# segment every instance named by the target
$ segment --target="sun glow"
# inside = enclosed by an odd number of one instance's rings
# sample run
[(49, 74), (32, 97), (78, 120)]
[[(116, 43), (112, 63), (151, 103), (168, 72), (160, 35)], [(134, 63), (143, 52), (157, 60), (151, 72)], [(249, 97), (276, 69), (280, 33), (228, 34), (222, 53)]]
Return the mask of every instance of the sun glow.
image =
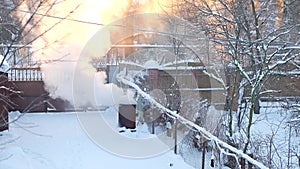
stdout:
[[(82, 72), (79, 83), (83, 83), (87, 76), (93, 76), (96, 70), (88, 61), (90, 59), (94, 57), (100, 57), (104, 56), (110, 47), (110, 32), (105, 32), (100, 38), (98, 43), (93, 45), (88, 51), (86, 60), (78, 62), (81, 58), (83, 48), (94, 35), (106, 25), (127, 15), (138, 13), (157, 13), (162, 11), (156, 0), (64, 0), (60, 1), (56, 0), (37, 1), (44, 2), (43, 6), (38, 8), (38, 4), (28, 4), (25, 0), (18, 10), (17, 14), (19, 18), (23, 18), (24, 25), (33, 12), (36, 12), (33, 21), (40, 21), (36, 23), (38, 24), (27, 27), (27, 31), (31, 33), (28, 36), (28, 41), (35, 39), (32, 43), (33, 60), (37, 61), (43, 73), (43, 80), (45, 83), (45, 87), (49, 92), (51, 97), (55, 98), (59, 97), (68, 100), (72, 102), (74, 98), (72, 88), (73, 84), (74, 72), (78, 65), (85, 68)], [(77, 93), (85, 93), (84, 88), (82, 88), (83, 91)], [(56, 4), (52, 6), (48, 5), (55, 2)], [(38, 9), (36, 11), (32, 9)]]
[[(34, 60), (47, 60), (60, 59), (60, 58), (72, 55), (71, 58), (75, 59), (78, 54), (80, 48), (82, 48), (91, 36), (105, 25), (123, 17), (135, 13), (158, 13), (163, 12), (162, 7), (166, 1), (163, 4), (156, 0), (67, 0), (61, 1), (52, 6), (50, 11), (50, 6), (46, 6), (52, 3), (57, 1), (55, 0), (51, 0), (36, 11), (37, 13), (34, 17), (35, 21), (41, 19), (37, 26), (33, 27), (31, 31), (31, 39), (41, 35), (43, 35), (33, 42)], [(38, 7), (34, 4), (28, 5), (25, 0), (24, 2), (19, 8), (20, 11), (30, 11), (29, 13), (23, 12), (19, 12), (19, 16), (23, 19), (24, 25), (33, 12), (31, 7)], [(109, 44), (108, 39), (103, 39), (104, 43)]]
[[(95, 0), (78, 0), (74, 1), (64, 1), (59, 4), (54, 6), (54, 10), (51, 12), (51, 16), (58, 16), (61, 18), (67, 18), (61, 21), (56, 18), (47, 17), (43, 19), (42, 23), (38, 26), (38, 31), (40, 34), (44, 32), (54, 25), (59, 22), (55, 27), (33, 43), (34, 49), (40, 51), (34, 55), (35, 59), (40, 60), (45, 60), (58, 59), (66, 56), (70, 57), (75, 60), (79, 55), (80, 50), (85, 44), (92, 35), (97, 31), (102, 28), (101, 25), (104, 25), (120, 17), (124, 14), (123, 13), (119, 6), (116, 5), (118, 1), (109, 1), (103, 0), (99, 1)], [(118, 12), (112, 12), (114, 11), (120, 11)]]

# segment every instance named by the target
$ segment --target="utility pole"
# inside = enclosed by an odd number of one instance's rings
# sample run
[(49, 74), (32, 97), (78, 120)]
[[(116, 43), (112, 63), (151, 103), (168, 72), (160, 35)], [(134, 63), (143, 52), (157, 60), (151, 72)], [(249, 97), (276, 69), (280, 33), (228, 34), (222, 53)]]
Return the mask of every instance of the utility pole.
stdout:
[(178, 121), (176, 117), (175, 123), (174, 132), (174, 145), (175, 143), (174, 148), (174, 153), (177, 154), (178, 153), (177, 146), (177, 125)]
[(206, 153), (205, 154), (206, 148), (205, 149), (206, 146), (206, 141), (204, 137), (202, 137), (202, 169), (205, 169), (205, 155)]
[(291, 124), (288, 124), (289, 130), (288, 143), (288, 161), (287, 168), (289, 169), (290, 167), (290, 153), (291, 155), (290, 149), (291, 135)]

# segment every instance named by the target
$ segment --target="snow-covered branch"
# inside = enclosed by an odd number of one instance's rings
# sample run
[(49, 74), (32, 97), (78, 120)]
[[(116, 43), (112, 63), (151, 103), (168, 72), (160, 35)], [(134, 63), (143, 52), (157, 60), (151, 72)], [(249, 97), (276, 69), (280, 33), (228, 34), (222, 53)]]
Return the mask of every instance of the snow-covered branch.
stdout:
[(3, 89), (16, 94), (20, 94), (21, 92), (22, 91), (17, 91), (12, 89), (5, 86), (0, 86), (0, 89)]
[(227, 87), (224, 81), (221, 77), (217, 77), (215, 74), (207, 72), (206, 70), (203, 70), (203, 73), (207, 75), (211, 78), (212, 78), (221, 84), (224, 89), (227, 90), (228, 89), (228, 85)]
[(253, 83), (251, 79), (248, 75), (247, 73), (237, 60), (234, 61), (235, 66), (237, 66), (238, 70), (242, 73), (247, 80), (252, 87), (253, 85)]
[(297, 54), (293, 55), (294, 56), (288, 58), (284, 60), (280, 60), (278, 61), (272, 65), (268, 66), (268, 69), (271, 70), (272, 70), (281, 65), (283, 65), (296, 58), (300, 55), (300, 54)]
[(118, 81), (126, 85), (128, 85), (134, 88), (140, 95), (146, 99), (153, 105), (167, 113), (168, 115), (177, 119), (182, 122), (182, 123), (195, 129), (215, 143), (215, 144), (229, 150), (234, 153), (239, 157), (246, 159), (246, 160), (259, 168), (263, 169), (267, 169), (268, 168), (261, 163), (255, 160), (246, 154), (241, 150), (239, 150), (236, 148), (228, 144), (212, 134), (204, 128), (198, 125), (193, 122), (188, 120), (180, 115), (175, 111), (173, 111), (165, 107), (159, 103), (148, 94), (143, 91), (135, 84), (131, 81), (124, 78), (126, 77), (119, 75), (117, 77)]
[(265, 90), (267, 91), (263, 91), (259, 93), (261, 95), (269, 93), (278, 93), (282, 91), (280, 90)]

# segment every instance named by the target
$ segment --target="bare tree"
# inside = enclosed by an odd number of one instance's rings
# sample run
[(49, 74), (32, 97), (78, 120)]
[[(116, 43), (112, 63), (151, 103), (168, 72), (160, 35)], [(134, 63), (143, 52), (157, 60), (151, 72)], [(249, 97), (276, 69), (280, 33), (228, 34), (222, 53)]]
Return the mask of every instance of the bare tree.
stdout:
[[(32, 44), (36, 41), (43, 38), (49, 32), (72, 14), (77, 8), (77, 7), (67, 12), (65, 16), (57, 17), (53, 16), (55, 6), (63, 2), (58, 0), (5, 0), (0, 2), (0, 55), (3, 56), (0, 60), (1, 76), (1, 80), (0, 84), (1, 88), (1, 93), (0, 98), (3, 104), (3, 110), (7, 111), (17, 105), (10, 98), (11, 95), (18, 95), (20, 98), (20, 92), (15, 90), (12, 86), (6, 83), (9, 70), (13, 67), (32, 66), (38, 67), (37, 63), (34, 63), (30, 60), (34, 51), (30, 51)], [(45, 30), (41, 30), (40, 27), (48, 17), (56, 18), (56, 22), (52, 23)], [(27, 112), (44, 103), (44, 101), (37, 101), (29, 104), (23, 112)], [(46, 45), (34, 50), (42, 50), (50, 46), (51, 44)], [(6, 125), (8, 123), (6, 118)], [(45, 96), (41, 96), (43, 99)]]

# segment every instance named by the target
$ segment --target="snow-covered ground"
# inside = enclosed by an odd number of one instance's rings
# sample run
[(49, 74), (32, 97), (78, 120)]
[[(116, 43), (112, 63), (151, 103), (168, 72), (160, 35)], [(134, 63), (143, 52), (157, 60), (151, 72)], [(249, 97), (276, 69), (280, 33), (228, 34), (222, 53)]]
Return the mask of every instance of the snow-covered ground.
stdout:
[(292, 114), (291, 110), (287, 109), (285, 102), (261, 102), (261, 113), (257, 115), (254, 115), (254, 121), (252, 129), (252, 137), (255, 138), (253, 142), (256, 145), (254, 153), (260, 156), (260, 161), (273, 161), (267, 165), (271, 165), (270, 169), (271, 168), (287, 168), (300, 169), (299, 163), (297, 157), (295, 156), (296, 152), (299, 156), (300, 137), (299, 132), (299, 127), (294, 126), (291, 128), (292, 123), (290, 123)]
[[(185, 159), (188, 163), (184, 162), (180, 155), (175, 155), (171, 149), (148, 158), (135, 159), (122, 157), (103, 149), (86, 133), (82, 127), (82, 123), (78, 118), (78, 114), (74, 112), (68, 113), (42, 113), (26, 114), (22, 116), (16, 121), (10, 124), (10, 130), (0, 133), (0, 169), (89, 169), (108, 168), (117, 169), (121, 168), (140, 169), (155, 168), (162, 169), (166, 168), (183, 169), (193, 168), (190, 165), (201, 169), (201, 152), (197, 151), (189, 151), (189, 147), (185, 147), (181, 143), (179, 147), (181, 152), (186, 150)], [(277, 108), (281, 105), (263, 103), (262, 106), (266, 106), (270, 108), (262, 108), (261, 114), (255, 116), (255, 122), (252, 131), (257, 145), (255, 153), (260, 153), (260, 161), (268, 160), (272, 155), (273, 161), (272, 165), (276, 168), (286, 168), (288, 161), (288, 147), (289, 141), (291, 147), (298, 147), (300, 139), (299, 135), (295, 136), (293, 130), (289, 140), (289, 129), (287, 123), (288, 119), (286, 110), (282, 108)], [(80, 116), (85, 115), (101, 116), (111, 128), (110, 132), (114, 132), (123, 137), (127, 137), (133, 139), (148, 140), (146, 139), (157, 137), (149, 133), (147, 125), (138, 124), (137, 128), (134, 132), (118, 127), (118, 116), (116, 108), (111, 107), (106, 110), (99, 112), (94, 111), (80, 112)], [(297, 159), (294, 157), (290, 159), (290, 165), (292, 168), (297, 167)], [(17, 112), (10, 112), (10, 119), (12, 121), (21, 114)], [(206, 169), (212, 168), (209, 165), (210, 153), (207, 153)], [(132, 151), (137, 151), (141, 146), (132, 145)], [(270, 143), (272, 141), (271, 154), (269, 153)], [(108, 140), (113, 143), (117, 140)], [(145, 144), (145, 149), (150, 148)], [(169, 138), (171, 143), (173, 138)]]
[[(80, 126), (76, 113), (35, 113), (33, 114), (26, 114), (15, 122), (10, 124), (10, 130), (1, 133), (0, 140), (0, 169), (91, 169), (108, 168), (117, 169), (121, 168), (140, 169), (153, 168), (162, 169), (167, 168), (182, 169), (193, 168), (185, 163), (179, 155), (175, 155), (172, 150), (149, 158), (136, 159), (120, 157), (113, 154), (102, 149), (90, 139)], [(142, 125), (141, 131), (132, 132), (130, 136), (137, 135), (141, 135), (144, 137), (148, 134)], [(98, 114), (105, 113), (107, 114), (114, 109), (109, 109), (104, 112), (98, 112)], [(10, 116), (18, 116), (18, 112), (12, 112)], [(117, 120), (108, 119), (108, 123), (112, 123)], [(113, 115), (105, 118), (117, 117)], [(127, 134), (125, 132), (119, 134)]]

